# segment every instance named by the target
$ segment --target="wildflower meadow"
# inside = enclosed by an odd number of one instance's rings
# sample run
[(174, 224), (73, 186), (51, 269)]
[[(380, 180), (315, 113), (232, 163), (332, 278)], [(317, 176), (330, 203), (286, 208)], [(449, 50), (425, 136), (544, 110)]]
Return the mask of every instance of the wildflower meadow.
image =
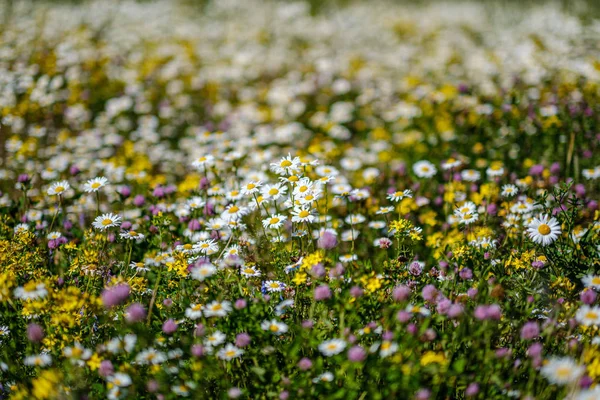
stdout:
[(3, 1), (0, 10), (0, 399), (469, 399), (600, 400), (600, 20), (592, 3), (526, 2), (448, 2), (223, 0), (217, 1)]

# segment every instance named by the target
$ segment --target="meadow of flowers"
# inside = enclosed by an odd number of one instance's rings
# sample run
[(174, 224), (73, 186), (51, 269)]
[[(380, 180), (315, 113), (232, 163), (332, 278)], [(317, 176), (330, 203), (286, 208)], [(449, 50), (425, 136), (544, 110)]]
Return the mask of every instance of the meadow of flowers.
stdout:
[(600, 20), (573, 15), (552, 3), (540, 7), (512, 5), (502, 8), (471, 2), (411, 5), (392, 2), (355, 2), (315, 12), (307, 3), (224, 0), (197, 5), (168, 1), (55, 3), (15, 2), (0, 13), (0, 399), (161, 399), (188, 398), (293, 399), (600, 399), (600, 118)]

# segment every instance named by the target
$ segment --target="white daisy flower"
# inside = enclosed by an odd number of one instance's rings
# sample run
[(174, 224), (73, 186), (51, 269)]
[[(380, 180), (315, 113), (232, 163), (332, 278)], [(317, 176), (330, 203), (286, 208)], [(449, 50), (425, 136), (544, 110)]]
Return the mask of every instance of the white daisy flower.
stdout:
[(203, 171), (213, 165), (214, 165), (215, 161), (215, 160), (214, 156), (210, 155), (204, 155), (206, 156), (201, 156), (197, 158), (192, 162), (192, 166), (198, 170)]
[(50, 195), (63, 195), (66, 191), (70, 189), (70, 184), (66, 181), (60, 181), (52, 184), (48, 190), (47, 189), (47, 194)]
[(281, 228), (287, 219), (284, 215), (278, 214), (274, 214), (269, 217), (265, 219), (261, 220), (264, 228), (276, 229), (276, 230)]
[(205, 317), (213, 317), (211, 316), (220, 317), (225, 317), (228, 313), (232, 311), (231, 303), (228, 301), (218, 302), (220, 301), (213, 301), (205, 306), (204, 313)]
[(111, 213), (107, 213), (97, 217), (92, 224), (94, 228), (104, 231), (105, 230), (112, 227), (120, 226), (121, 222), (121, 217)]
[(527, 232), (532, 240), (536, 243), (546, 246), (555, 241), (561, 235), (561, 228), (559, 222), (554, 218), (547, 215), (542, 215), (538, 217), (534, 217), (527, 227)]
[(600, 290), (600, 276), (596, 275), (587, 275), (582, 278), (582, 281), (586, 288), (591, 288), (595, 290)]
[(215, 274), (217, 272), (217, 268), (213, 264), (209, 263), (204, 263), (194, 268), (193, 267), (190, 274), (192, 278), (197, 280), (201, 282)]
[(502, 186), (502, 190), (501, 195), (505, 197), (512, 197), (518, 194), (518, 189), (515, 185), (509, 184), (505, 184), (507, 185)]
[(321, 343), (318, 347), (319, 351), (324, 355), (329, 357), (341, 353), (346, 347), (346, 342), (341, 339), (332, 339)]
[(185, 312), (186, 317), (191, 318), (189, 319), (195, 320), (201, 317), (202, 316), (202, 312), (203, 306), (200, 304), (192, 304), (187, 308)]
[(278, 281), (268, 280), (263, 283), (263, 288), (268, 292), (280, 292), (284, 290), (286, 286), (283, 282)]
[(412, 198), (413, 194), (411, 190), (407, 189), (403, 191), (397, 191), (393, 193), (387, 195), (387, 199), (388, 199), (394, 202), (397, 202), (405, 198)]
[(437, 169), (435, 165), (428, 161), (424, 160), (416, 162), (413, 166), (413, 171), (417, 177), (422, 178), (431, 178), (437, 173)]
[(52, 363), (52, 359), (50, 355), (45, 353), (44, 353), (37, 355), (33, 355), (25, 357), (23, 361), (24, 365), (29, 366), (41, 367), (45, 367), (51, 365)]
[(553, 357), (548, 359), (546, 364), (541, 368), (540, 372), (550, 383), (562, 385), (572, 384), (578, 381), (585, 371), (585, 367), (577, 364), (571, 357)]
[(241, 356), (244, 352), (243, 350), (238, 348), (234, 345), (231, 343), (229, 343), (221, 349), (219, 351), (216, 356), (221, 359), (226, 360), (228, 361)]
[(108, 179), (104, 177), (98, 177), (91, 179), (86, 182), (83, 187), (84, 191), (88, 193), (96, 192), (101, 188), (107, 185), (108, 183)]
[(220, 331), (216, 331), (210, 335), (205, 338), (204, 344), (208, 347), (215, 347), (225, 342), (226, 338), (226, 335)]
[(239, 269), (242, 276), (247, 277), (257, 277), (261, 275), (261, 272), (254, 266), (246, 266)]
[(121, 372), (118, 372), (113, 375), (108, 377), (107, 381), (118, 387), (126, 387), (130, 385), (131, 385), (132, 381), (130, 376), (126, 374)]
[(600, 307), (596, 306), (582, 305), (578, 310), (575, 315), (575, 319), (582, 325), (587, 326), (600, 326)]
[(315, 220), (315, 216), (311, 213), (311, 208), (306, 206), (301, 206), (303, 207), (296, 206), (291, 213), (293, 217), (292, 218), (292, 222), (300, 222), (298, 223), (305, 222), (311, 223)]
[(280, 335), (287, 332), (288, 330), (288, 325), (275, 319), (269, 320), (271, 321), (266, 320), (261, 323), (261, 328), (266, 331), (268, 331), (276, 335)]

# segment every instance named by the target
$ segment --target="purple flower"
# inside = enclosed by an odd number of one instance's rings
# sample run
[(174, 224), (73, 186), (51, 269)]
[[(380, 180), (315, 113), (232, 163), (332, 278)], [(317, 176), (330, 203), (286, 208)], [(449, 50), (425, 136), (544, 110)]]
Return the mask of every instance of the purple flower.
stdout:
[(499, 305), (495, 304), (493, 304), (488, 307), (487, 314), (488, 318), (491, 319), (496, 320), (500, 320), (502, 315), (501, 309)]
[(145, 199), (143, 195), (136, 195), (134, 198), (133, 203), (136, 207), (140, 207), (140, 206), (144, 205), (145, 201)]
[(239, 334), (236, 337), (235, 345), (238, 347), (245, 347), (250, 344), (251, 340), (251, 336), (244, 332)]
[(581, 301), (585, 304), (589, 305), (593, 304), (596, 300), (597, 296), (595, 292), (594, 291), (589, 289), (585, 289), (580, 295)]
[(473, 275), (472, 270), (468, 268), (464, 268), (460, 270), (459, 274), (460, 278), (464, 280), (468, 280), (472, 279)]
[(242, 391), (237, 387), (233, 387), (229, 389), (227, 393), (229, 397), (234, 399), (239, 397), (242, 395)]
[(399, 322), (404, 323), (408, 322), (409, 321), (411, 317), (411, 313), (402, 310), (397, 313), (397, 318)]
[(399, 302), (407, 300), (409, 297), (411, 292), (410, 288), (404, 285), (402, 285), (394, 288), (392, 293), (392, 297), (395, 301)]
[(355, 298), (361, 297), (364, 293), (363, 289), (358, 286), (353, 286), (350, 290), (350, 295)]
[(427, 400), (429, 399), (431, 395), (431, 391), (427, 389), (419, 389), (415, 395), (415, 399), (418, 400)]
[(543, 347), (541, 343), (535, 343), (530, 346), (529, 347), (527, 351), (527, 355), (532, 358), (536, 358), (540, 357), (542, 353)]
[(120, 188), (119, 192), (121, 196), (126, 197), (130, 196), (131, 194), (131, 188), (128, 186), (124, 186)]
[(437, 305), (437, 312), (441, 314), (445, 314), (448, 312), (452, 305), (452, 303), (449, 299), (445, 298), (444, 298), (440, 300)]
[(176, 322), (172, 319), (169, 319), (163, 323), (162, 330), (164, 333), (169, 335), (173, 333), (177, 330), (178, 326)]
[(415, 261), (416, 262), (411, 263), (409, 267), (409, 271), (412, 275), (417, 276), (419, 276), (422, 272), (422, 267), (420, 263)]
[(424, 287), (422, 291), (422, 295), (425, 300), (430, 302), (434, 302), (438, 294), (438, 292), (434, 285), (429, 284)]
[(125, 284), (119, 284), (117, 285), (106, 289), (102, 292), (101, 296), (103, 304), (106, 308), (111, 308), (115, 306), (124, 302), (128, 297), (130, 293), (129, 285)]
[(18, 177), (17, 181), (24, 184), (29, 183), (29, 182), (31, 179), (29, 175), (27, 174), (20, 174)]
[(43, 328), (39, 325), (35, 323), (30, 323), (27, 327), (27, 336), (28, 340), (35, 343), (39, 342), (43, 339), (45, 335), (44, 334)]
[(485, 320), (487, 317), (487, 307), (482, 305), (478, 306), (477, 306), (474, 311), (474, 317), (479, 320)]
[(542, 174), (544, 169), (543, 165), (541, 165), (537, 164), (539, 165), (533, 165), (529, 170), (529, 175), (535, 176), (540, 175)]
[(125, 314), (125, 318), (128, 323), (134, 323), (143, 320), (146, 316), (146, 312), (144, 306), (139, 303), (133, 303), (126, 309)]
[(159, 198), (164, 197), (166, 194), (166, 192), (164, 188), (160, 186), (157, 186), (153, 191), (153, 196)]
[(194, 332), (194, 336), (199, 337), (204, 336), (205, 332), (205, 328), (203, 324), (201, 323), (200, 323), (196, 325)]
[(191, 219), (188, 224), (188, 229), (191, 231), (196, 231), (201, 229), (201, 225), (199, 221), (196, 219)]
[(365, 360), (367, 355), (366, 351), (361, 347), (359, 346), (352, 346), (348, 351), (347, 356), (348, 354), (348, 359), (352, 362), (361, 362)]
[(535, 338), (539, 336), (540, 331), (537, 322), (531, 321), (532, 322), (528, 322), (522, 327), (521, 332), (521, 339), (526, 340), (530, 340)]
[(314, 322), (311, 320), (304, 320), (301, 325), (304, 329), (310, 329), (314, 326)]
[(196, 357), (201, 357), (203, 356), (205, 352), (204, 347), (200, 344), (194, 344), (193, 346), (192, 344), (191, 351), (192, 355)]
[(456, 318), (461, 315), (464, 311), (464, 307), (460, 304), (453, 304), (449, 309), (447, 315), (451, 318)]
[(409, 334), (413, 335), (417, 333), (418, 330), (417, 326), (413, 323), (411, 323), (407, 326), (407, 330)]
[(317, 301), (325, 300), (330, 298), (332, 294), (330, 289), (329, 286), (325, 285), (321, 285), (314, 289), (314, 299)]
[(328, 231), (324, 231), (320, 236), (318, 240), (317, 244), (319, 248), (327, 250), (332, 249), (336, 247), (338, 243), (336, 235)]
[(238, 299), (234, 304), (234, 308), (238, 310), (244, 309), (247, 305), (247, 303), (245, 299)]
[(470, 383), (465, 392), (465, 394), (467, 397), (471, 397), (476, 396), (479, 392), (479, 385), (476, 383)]
[(310, 273), (313, 277), (318, 278), (325, 276), (326, 272), (325, 268), (324, 267), (321, 263), (318, 263), (312, 267), (310, 271)]
[(311, 368), (312, 366), (312, 361), (309, 359), (305, 357), (298, 362), (298, 366), (301, 370), (305, 371)]
[(98, 370), (99, 375), (103, 377), (107, 377), (113, 374), (114, 373), (114, 369), (113, 365), (110, 360), (102, 360)]

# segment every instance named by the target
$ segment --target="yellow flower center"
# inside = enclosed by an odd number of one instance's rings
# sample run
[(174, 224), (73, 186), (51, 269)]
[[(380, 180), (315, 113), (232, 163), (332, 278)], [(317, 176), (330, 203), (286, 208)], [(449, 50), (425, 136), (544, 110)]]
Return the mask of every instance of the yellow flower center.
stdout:
[(238, 207), (234, 205), (227, 211), (231, 214), (233, 214), (237, 212), (238, 210), (239, 212), (239, 207)]
[(294, 175), (291, 176), (287, 179), (291, 182), (296, 182), (300, 179), (296, 176)]
[(274, 217), (270, 219), (269, 224), (277, 224), (280, 220), (279, 218), (275, 217)]
[(66, 189), (62, 186), (58, 186), (55, 188), (55, 192), (58, 193), (60, 193), (64, 191)]
[(285, 160), (281, 162), (280, 166), (284, 168), (288, 167), (292, 165), (292, 162), (288, 160)]
[(112, 224), (114, 220), (107, 218), (102, 221), (102, 225), (107, 226)]
[(272, 196), (278, 194), (279, 192), (280, 191), (276, 188), (271, 188), (273, 189), (270, 189), (268, 193)]
[(299, 216), (301, 218), (305, 218), (310, 214), (309, 211), (305, 210), (301, 210), (303, 211), (300, 211)]
[(230, 350), (228, 351), (224, 354), (228, 357), (234, 357), (236, 353), (235, 352), (234, 350)]
[(132, 236), (137, 236), (137, 232), (132, 230), (132, 231), (129, 232), (129, 235)]
[(590, 311), (586, 313), (585, 318), (588, 319), (593, 320), (598, 318), (598, 314), (597, 313), (593, 311)]
[(102, 185), (98, 182), (95, 182), (91, 184), (91, 187), (95, 189), (99, 188)]
[(571, 371), (568, 367), (560, 367), (556, 370), (556, 374), (558, 377), (565, 378), (569, 376)]
[(545, 235), (543, 236), (550, 234), (551, 230), (551, 228), (546, 224), (542, 224), (538, 226), (538, 231), (541, 235)]
[(190, 250), (194, 247), (190, 244), (186, 244), (182, 247), (186, 250)]
[(600, 285), (600, 277), (593, 277), (592, 280), (592, 284), (596, 285)]
[(214, 311), (218, 311), (222, 309), (222, 305), (221, 304), (217, 304), (213, 306), (212, 309)]
[(250, 183), (247, 185), (247, 189), (250, 190), (254, 189), (256, 186), (255, 184), (251, 183)]
[(277, 332), (279, 330), (277, 325), (273, 324), (271, 324), (269, 328), (270, 331), (273, 332)]

